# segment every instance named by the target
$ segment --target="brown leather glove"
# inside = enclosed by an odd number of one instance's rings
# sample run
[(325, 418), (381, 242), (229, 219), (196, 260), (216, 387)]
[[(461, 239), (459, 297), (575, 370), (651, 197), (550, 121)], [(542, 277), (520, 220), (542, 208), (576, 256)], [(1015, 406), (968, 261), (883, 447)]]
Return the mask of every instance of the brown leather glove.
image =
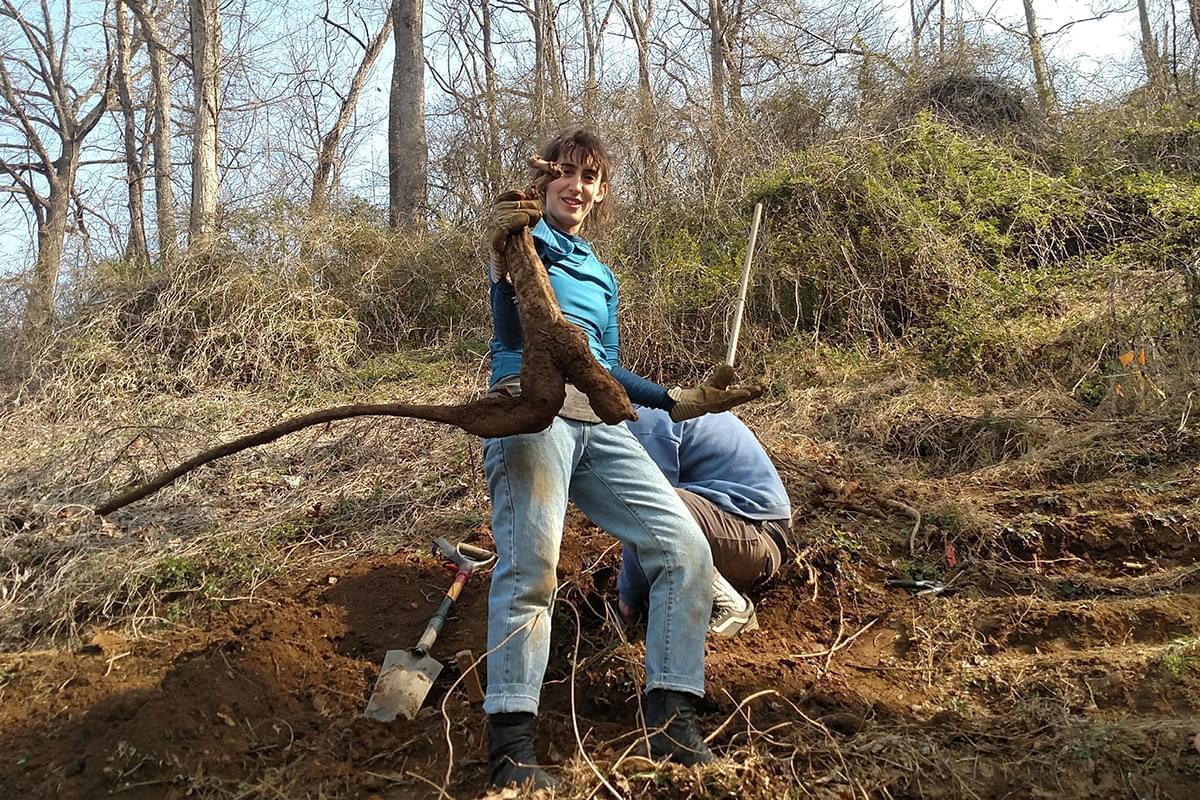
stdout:
[(512, 233), (527, 227), (532, 228), (541, 219), (542, 209), (540, 200), (527, 198), (521, 191), (509, 191), (497, 197), (490, 210), (489, 226), (486, 235), (490, 250), (490, 263), (492, 282), (498, 282), (509, 277), (503, 254), (503, 250), (507, 237)]
[(667, 393), (676, 402), (670, 412), (671, 420), (678, 422), (701, 416), (705, 414), (722, 412), (759, 397), (765, 392), (765, 386), (761, 384), (744, 384), (730, 385), (735, 377), (733, 368), (723, 363), (716, 366), (705, 380), (697, 386), (685, 388), (677, 386)]

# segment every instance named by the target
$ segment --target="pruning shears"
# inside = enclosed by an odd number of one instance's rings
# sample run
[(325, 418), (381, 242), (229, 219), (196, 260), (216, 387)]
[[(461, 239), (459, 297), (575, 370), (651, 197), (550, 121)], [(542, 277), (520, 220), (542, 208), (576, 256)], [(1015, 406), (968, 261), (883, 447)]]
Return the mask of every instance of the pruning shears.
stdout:
[(932, 580), (888, 579), (885, 583), (888, 588), (900, 588), (909, 590), (916, 596), (935, 596), (952, 592), (953, 588), (940, 581)]

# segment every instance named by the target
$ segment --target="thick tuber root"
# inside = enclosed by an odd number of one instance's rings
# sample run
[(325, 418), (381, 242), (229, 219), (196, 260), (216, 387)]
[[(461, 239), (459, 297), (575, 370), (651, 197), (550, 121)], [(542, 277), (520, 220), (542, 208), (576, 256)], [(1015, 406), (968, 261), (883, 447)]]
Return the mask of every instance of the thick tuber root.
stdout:
[[(503, 249), (519, 303), (518, 310), (524, 338), (520, 397), (489, 397), (463, 404), (445, 406), (397, 403), (345, 405), (300, 416), (201, 453), (144, 484), (108, 500), (94, 511), (102, 516), (148, 496), (196, 468), (224, 456), (267, 443), (307, 427), (358, 416), (400, 416), (452, 424), (471, 434), (489, 438), (541, 431), (550, 425), (565, 399), (565, 384), (568, 380), (587, 395), (596, 414), (609, 425), (637, 417), (623, 388), (593, 357), (583, 332), (563, 318), (528, 228), (510, 234)], [(557, 164), (534, 158), (529, 162), (540, 174), (521, 194), (530, 199), (540, 199), (540, 191), (545, 182), (562, 173)]]

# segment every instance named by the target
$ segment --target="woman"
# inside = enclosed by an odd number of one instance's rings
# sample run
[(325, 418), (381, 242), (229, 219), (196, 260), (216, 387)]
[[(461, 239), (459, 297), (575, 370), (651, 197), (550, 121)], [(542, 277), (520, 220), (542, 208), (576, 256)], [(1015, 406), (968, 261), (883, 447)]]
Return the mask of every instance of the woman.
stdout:
[[(551, 611), (556, 585), (556, 569), (567, 502), (573, 500), (590, 519), (636, 550), (650, 587), (646, 645), (647, 697), (645, 710), (652, 755), (690, 764), (711, 761), (714, 757), (698, 732), (691, 700), (703, 695), (704, 640), (711, 607), (712, 560), (704, 536), (668, 482), (624, 425), (603, 425), (583, 394), (568, 383), (565, 403), (549, 428), (540, 432), (484, 440), (484, 466), (493, 507), (493, 530), (498, 556), (489, 594), (488, 685), (484, 709), (489, 716), (491, 785), (530, 785), (536, 789), (554, 785), (555, 780), (538, 766), (533, 746), (533, 727), (549, 652)], [(492, 221), (502, 235), (528, 225), (564, 316), (584, 331), (593, 354), (625, 388), (633, 402), (669, 411), (679, 420), (727, 408), (757, 396), (755, 389), (736, 387), (726, 390), (709, 385), (669, 391), (620, 367), (616, 317), (619, 292), (612, 271), (595, 256), (581, 232), (602, 211), (610, 189), (611, 161), (604, 143), (591, 131), (572, 127), (554, 138), (539, 155), (562, 166), (563, 175), (545, 186), (541, 211), (526, 202), (497, 202)], [(518, 394), (523, 341), (512, 288), (499, 259), (494, 256), (489, 275), (494, 332), (491, 344), (491, 391)]]

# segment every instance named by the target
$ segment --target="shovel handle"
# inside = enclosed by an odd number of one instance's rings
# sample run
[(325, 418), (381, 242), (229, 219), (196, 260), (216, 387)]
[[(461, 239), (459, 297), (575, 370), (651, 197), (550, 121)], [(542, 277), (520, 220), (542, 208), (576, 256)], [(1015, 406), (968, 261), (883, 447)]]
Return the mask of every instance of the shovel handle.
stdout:
[(414, 650), (419, 655), (427, 655), (440, 631), (453, 604), (459, 596), (463, 587), (471, 574), (471, 570), (459, 568), (456, 573), (455, 579), (447, 591), (437, 610), (425, 629)]
[(760, 201), (754, 209), (751, 229), (746, 251), (744, 263), (728, 346), (725, 364), (732, 368), (734, 365), (748, 289), (748, 285), (763, 207)]

